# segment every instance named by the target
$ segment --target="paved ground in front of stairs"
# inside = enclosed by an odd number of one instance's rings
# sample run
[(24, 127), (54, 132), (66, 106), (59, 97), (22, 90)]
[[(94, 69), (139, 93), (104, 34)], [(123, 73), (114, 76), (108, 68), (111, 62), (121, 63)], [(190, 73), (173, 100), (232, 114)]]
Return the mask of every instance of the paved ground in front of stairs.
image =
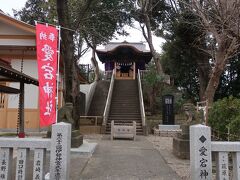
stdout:
[(71, 162), (72, 167), (71, 172), (71, 179), (92, 180), (143, 180), (147, 179), (152, 180), (177, 180), (181, 178), (168, 166), (161, 153), (154, 148), (152, 143), (149, 142), (146, 137), (142, 136), (138, 136), (136, 141), (126, 140), (118, 140), (110, 141), (110, 136), (104, 136), (103, 138), (93, 141), (98, 143), (97, 147), (93, 155), (86, 160), (80, 161), (82, 160), (77, 161), (75, 160)]
[[(178, 175), (177, 175), (173, 167), (170, 168), (171, 164), (178, 161), (175, 160), (175, 158), (171, 157), (171, 152), (167, 152), (166, 153), (167, 149), (157, 150), (154, 144), (148, 137), (142, 136), (137, 136), (136, 141), (128, 140), (115, 140), (111, 141), (110, 136), (106, 135), (97, 135), (87, 141), (94, 142), (98, 143), (98, 144), (92, 156), (88, 155), (80, 155), (77, 153), (71, 153), (70, 168), (70, 179), (73, 180), (178, 180), (183, 179)], [(46, 163), (45, 167), (45, 171), (48, 172), (49, 166), (49, 153), (47, 153)], [(27, 170), (27, 179), (32, 179), (32, 170)], [(165, 147), (166, 143), (162, 143), (160, 138), (159, 145)], [(32, 169), (32, 156), (29, 164), (29, 168)], [(156, 138), (153, 139), (155, 142)], [(33, 155), (33, 152), (30, 153)], [(89, 138), (88, 136), (85, 138)], [(170, 157), (170, 161), (168, 161)], [(14, 166), (16, 166), (14, 162)]]

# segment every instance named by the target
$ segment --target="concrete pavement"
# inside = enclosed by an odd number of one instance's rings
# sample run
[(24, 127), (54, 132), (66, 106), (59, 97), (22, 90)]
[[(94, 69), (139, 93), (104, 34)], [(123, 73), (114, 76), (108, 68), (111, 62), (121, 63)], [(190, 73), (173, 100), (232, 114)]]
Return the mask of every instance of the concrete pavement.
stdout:
[[(147, 179), (152, 180), (177, 180), (181, 178), (167, 165), (159, 151), (155, 150), (150, 142), (146, 140), (146, 137), (142, 136), (138, 136), (136, 141), (126, 140), (118, 140), (110, 141), (110, 136), (104, 136), (104, 138), (100, 140), (93, 141), (99, 143), (93, 155), (87, 159), (76, 161), (76, 159), (72, 158), (71, 163), (71, 179), (92, 180), (143, 180)], [(76, 158), (80, 158), (75, 154)]]
[[(109, 136), (104, 135), (103, 137), (99, 138), (94, 138), (87, 141), (99, 143), (91, 157), (89, 154), (83, 153), (71, 152), (70, 167), (70, 179), (73, 180), (179, 180), (181, 179), (168, 165), (165, 161), (160, 152), (154, 148), (152, 143), (148, 141), (146, 137), (142, 136), (137, 136), (137, 141), (127, 140), (115, 140), (111, 141)], [(49, 151), (46, 158), (45, 172), (49, 172)], [(27, 171), (27, 179), (32, 179), (32, 170)], [(31, 152), (31, 156), (29, 165), (33, 163), (33, 152)], [(13, 164), (15, 170), (16, 162), (16, 158)], [(30, 170), (33, 167), (29, 166)]]

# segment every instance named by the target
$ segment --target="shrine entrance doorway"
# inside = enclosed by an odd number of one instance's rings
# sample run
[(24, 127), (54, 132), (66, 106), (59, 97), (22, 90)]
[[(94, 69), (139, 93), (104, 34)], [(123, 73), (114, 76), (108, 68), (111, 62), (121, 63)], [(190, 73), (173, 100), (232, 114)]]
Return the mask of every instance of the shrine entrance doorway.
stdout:
[(122, 63), (116, 62), (115, 63), (115, 78), (118, 79), (135, 79), (135, 62)]

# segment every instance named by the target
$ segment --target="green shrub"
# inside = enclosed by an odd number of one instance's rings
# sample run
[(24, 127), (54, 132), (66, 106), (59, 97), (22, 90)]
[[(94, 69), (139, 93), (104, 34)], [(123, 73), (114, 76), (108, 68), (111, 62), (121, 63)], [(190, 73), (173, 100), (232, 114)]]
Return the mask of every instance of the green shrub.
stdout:
[(209, 115), (209, 124), (215, 132), (218, 132), (220, 139), (227, 140), (228, 136), (227, 138), (228, 129), (229, 127), (230, 134), (232, 134), (230, 137), (231, 140), (235, 140), (239, 139), (240, 133), (240, 99), (235, 98), (231, 96), (227, 98), (224, 98), (215, 102), (210, 110)]

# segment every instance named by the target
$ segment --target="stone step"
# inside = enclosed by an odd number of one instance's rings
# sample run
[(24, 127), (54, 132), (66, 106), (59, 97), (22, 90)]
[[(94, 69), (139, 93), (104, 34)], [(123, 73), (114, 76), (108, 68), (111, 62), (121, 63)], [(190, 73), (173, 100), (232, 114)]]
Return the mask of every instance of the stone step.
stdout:
[(110, 110), (110, 112), (109, 116), (112, 114), (119, 114), (117, 115), (125, 114), (129, 114), (130, 115), (134, 113), (135, 114), (139, 114), (140, 116), (140, 111), (134, 110), (128, 111), (126, 108), (125, 110), (123, 109), (120, 111), (114, 110)]
[(129, 99), (124, 99), (120, 97), (117, 99), (112, 99), (112, 100), (111, 104), (124, 103), (135, 104), (139, 104), (139, 99), (135, 99), (134, 97), (134, 99), (128, 98)]
[[(117, 119), (112, 121), (116, 122), (114, 123), (125, 123), (130, 124), (128, 123), (132, 124), (133, 121), (134, 121), (138, 124), (142, 123), (142, 120), (128, 120)], [(112, 120), (109, 120), (108, 119), (107, 123), (111, 123)]]
[(114, 84), (113, 94), (111, 104), (110, 111), (107, 123), (107, 132), (110, 133), (111, 127), (111, 119), (112, 121), (113, 119), (116, 124), (132, 124), (133, 121), (136, 121), (137, 129), (137, 134), (141, 134), (143, 132), (142, 127), (142, 123), (140, 109), (139, 98), (138, 89), (138, 85), (136, 80), (116, 80)]
[[(132, 123), (120, 123), (122, 122), (117, 123), (113, 122), (116, 124), (123, 125), (132, 125)], [(137, 123), (136, 127), (138, 128), (136, 129), (142, 129), (142, 124), (141, 123)], [(111, 123), (108, 122), (106, 127), (109, 128), (111, 127)]]
[(115, 120), (113, 121), (121, 121), (126, 122), (128, 121), (133, 122), (131, 121), (141, 122), (142, 121), (141, 118), (123, 118), (119, 117), (117, 118), (109, 118), (108, 117), (109, 121)]
[(117, 117), (124, 118), (141, 118), (141, 115), (139, 114), (131, 114), (133, 115), (129, 114), (113, 114), (115, 115), (112, 114), (108, 117), (111, 118), (115, 118), (113, 117), (119, 118)]
[[(140, 111), (138, 112), (129, 112), (126, 114), (131, 116), (132, 115), (140, 115), (141, 114)], [(120, 115), (125, 115), (125, 114), (117, 112), (115, 113), (111, 112), (111, 115), (117, 115), (122, 114)]]
[(136, 107), (121, 106), (121, 108), (117, 107), (112, 106), (114, 107), (110, 108), (110, 112), (113, 111), (117, 111), (118, 112), (119, 111), (120, 112), (124, 110), (126, 111), (127, 110), (129, 112), (140, 112), (140, 108)]

